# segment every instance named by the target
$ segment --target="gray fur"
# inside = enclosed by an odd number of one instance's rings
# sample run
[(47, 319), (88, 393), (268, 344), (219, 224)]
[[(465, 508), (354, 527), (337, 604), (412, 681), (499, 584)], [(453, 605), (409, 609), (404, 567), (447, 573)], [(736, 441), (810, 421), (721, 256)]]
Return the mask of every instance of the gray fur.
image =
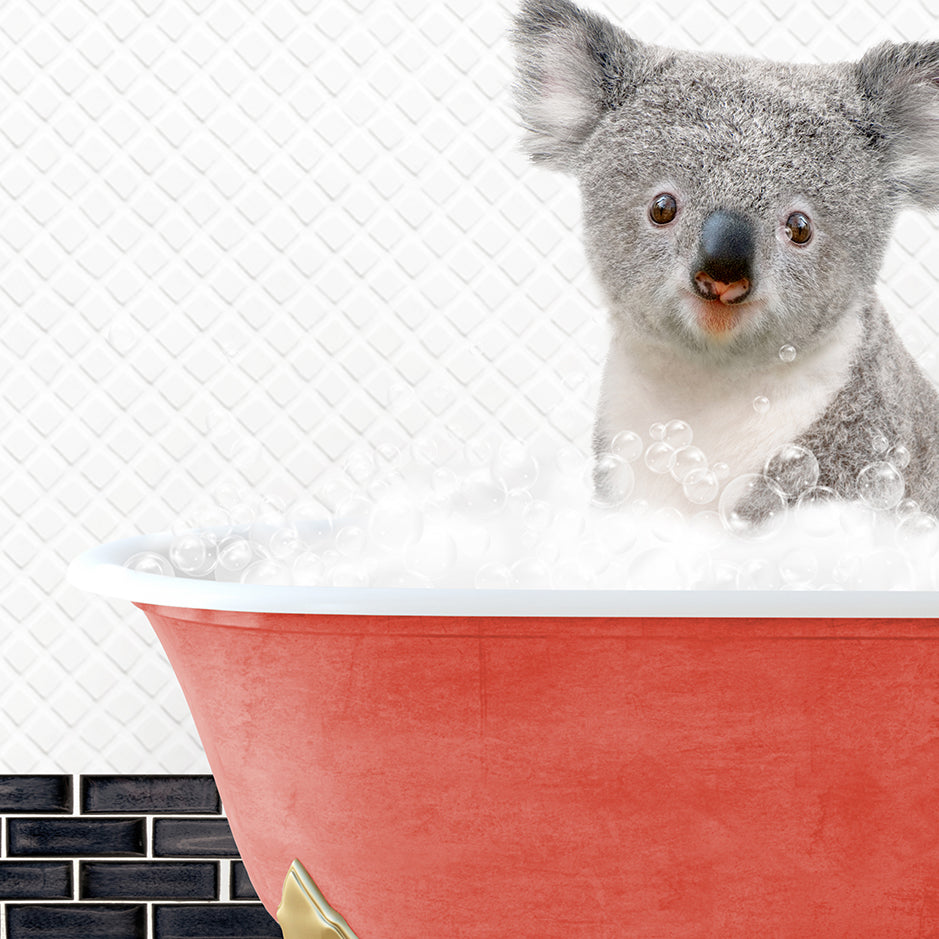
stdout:
[[(511, 34), (517, 53), (516, 103), (527, 133), (523, 143), (533, 160), (576, 176), (581, 188), (587, 254), (610, 311), (614, 343), (630, 343), (633, 348), (666, 348), (720, 371), (750, 371), (775, 362), (781, 344), (792, 343), (803, 353), (827, 343), (844, 317), (858, 316), (864, 330), (847, 383), (796, 441), (812, 448), (821, 463), (821, 484), (853, 498), (859, 470), (878, 457), (870, 445), (872, 428), (911, 450), (912, 461), (904, 471), (908, 495), (933, 514), (939, 513), (939, 396), (900, 341), (875, 295), (876, 281), (898, 212), (903, 208), (939, 208), (939, 42), (879, 45), (854, 64), (800, 65), (671, 50), (642, 43), (606, 21), (563, 0), (525, 0)], [(719, 209), (749, 217), (757, 231), (752, 293), (766, 308), (728, 338), (719, 340), (691, 326), (675, 285), (691, 275), (704, 219)], [(679, 215), (665, 236), (648, 223), (649, 200), (664, 189), (682, 193)], [(797, 248), (779, 236), (789, 212), (806, 207), (816, 228), (811, 244)], [(600, 451), (610, 442), (598, 419), (596, 445)]]

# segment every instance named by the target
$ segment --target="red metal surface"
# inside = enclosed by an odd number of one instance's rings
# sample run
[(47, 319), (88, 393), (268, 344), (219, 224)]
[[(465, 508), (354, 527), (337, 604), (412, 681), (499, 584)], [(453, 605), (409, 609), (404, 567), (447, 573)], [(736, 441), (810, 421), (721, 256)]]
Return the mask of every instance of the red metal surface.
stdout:
[(213, 613), (143, 607), (162, 641), (188, 699), (250, 876), (269, 910), (275, 910), (288, 866), (296, 856), (361, 939), (497, 939), (744, 937), (924, 937), (939, 933), (939, 626), (930, 621), (392, 618)]

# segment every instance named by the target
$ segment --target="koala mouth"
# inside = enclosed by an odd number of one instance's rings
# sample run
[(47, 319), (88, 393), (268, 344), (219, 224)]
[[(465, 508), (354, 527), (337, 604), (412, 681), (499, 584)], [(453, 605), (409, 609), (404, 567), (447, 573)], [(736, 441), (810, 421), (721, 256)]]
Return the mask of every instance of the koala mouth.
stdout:
[(728, 338), (760, 305), (759, 301), (750, 299), (750, 282), (743, 283), (739, 282), (730, 285), (714, 282), (716, 288), (706, 291), (697, 285), (698, 289), (690, 292), (694, 318), (697, 325), (702, 331), (715, 338)]

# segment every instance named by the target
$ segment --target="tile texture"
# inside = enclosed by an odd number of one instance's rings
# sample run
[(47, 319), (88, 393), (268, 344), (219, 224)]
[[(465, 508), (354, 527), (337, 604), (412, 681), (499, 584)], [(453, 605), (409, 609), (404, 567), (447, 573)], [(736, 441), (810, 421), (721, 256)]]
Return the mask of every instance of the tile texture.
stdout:
[(9, 818), (7, 825), (7, 854), (12, 857), (37, 856), (144, 856), (146, 852), (146, 821), (142, 818), (127, 819), (95, 818), (24, 818)]
[(3, 776), (0, 786), (5, 808), (0, 813), (0, 935), (8, 939), (198, 939), (281, 936), (279, 927), (260, 904), (235, 846), (212, 776), (38, 776)]
[[(574, 182), (528, 164), (518, 149), (506, 31), (514, 2), (374, 0), (56, 0), (5, 0), (0, 6), (0, 299), (4, 322), (0, 358), (0, 613), (0, 738), (7, 772), (206, 772), (205, 759), (173, 675), (139, 610), (83, 595), (64, 581), (68, 561), (94, 543), (137, 531), (157, 531), (197, 514), (196, 498), (229, 481), (289, 499), (311, 490), (360, 446), (407, 446), (423, 429), (439, 429), (471, 442), (493, 434), (587, 446), (607, 325), (580, 246), (578, 196)], [(847, 60), (875, 41), (938, 37), (934, 3), (923, 0), (869, 0), (856, 4), (815, 0), (761, 0), (747, 5), (703, 0), (589, 1), (652, 43), (798, 60)], [(937, 222), (914, 215), (902, 221), (886, 263), (882, 292), (913, 352), (936, 374)]]

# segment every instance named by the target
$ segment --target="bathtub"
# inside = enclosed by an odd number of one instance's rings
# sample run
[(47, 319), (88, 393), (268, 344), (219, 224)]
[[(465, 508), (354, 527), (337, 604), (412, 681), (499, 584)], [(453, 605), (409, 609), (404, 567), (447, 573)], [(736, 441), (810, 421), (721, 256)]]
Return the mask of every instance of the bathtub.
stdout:
[(289, 939), (497, 939), (744, 937), (925, 937), (939, 934), (939, 602), (929, 593), (386, 590), (249, 586), (159, 577), (122, 568), (131, 553), (165, 547), (165, 537), (127, 539), (90, 550), (69, 568), (73, 585), (138, 605), (152, 623), (185, 693), (251, 881)]

